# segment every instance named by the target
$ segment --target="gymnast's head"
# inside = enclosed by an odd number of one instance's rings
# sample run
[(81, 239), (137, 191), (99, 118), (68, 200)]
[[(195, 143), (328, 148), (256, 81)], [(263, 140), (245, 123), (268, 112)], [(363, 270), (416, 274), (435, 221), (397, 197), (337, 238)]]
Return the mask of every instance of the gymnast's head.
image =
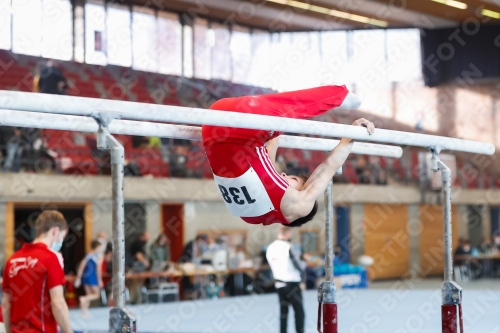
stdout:
[[(286, 175), (285, 173), (281, 173), (282, 177), (287, 180), (291, 187), (299, 191), (305, 189), (305, 185), (310, 176), (303, 174), (297, 176), (295, 175)], [(295, 220), (289, 224), (286, 224), (287, 227), (299, 227), (312, 220), (317, 213), (318, 209), (318, 202), (316, 201), (310, 213), (307, 215)]]

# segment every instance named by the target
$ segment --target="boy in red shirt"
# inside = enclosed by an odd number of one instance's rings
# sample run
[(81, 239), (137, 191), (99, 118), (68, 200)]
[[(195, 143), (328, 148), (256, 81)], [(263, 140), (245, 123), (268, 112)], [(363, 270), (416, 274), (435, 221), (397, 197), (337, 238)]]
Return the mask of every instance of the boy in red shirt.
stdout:
[(59, 251), (69, 226), (61, 213), (50, 209), (40, 214), (35, 223), (36, 231), (36, 238), (31, 244), (27, 243), (7, 261), (4, 272), (2, 289), (4, 293), (2, 303), (2, 310), (6, 333), (58, 333), (58, 325), (63, 333), (73, 333), (70, 323), (69, 312), (64, 296), (63, 286), (66, 282), (63, 269), (55, 252)]

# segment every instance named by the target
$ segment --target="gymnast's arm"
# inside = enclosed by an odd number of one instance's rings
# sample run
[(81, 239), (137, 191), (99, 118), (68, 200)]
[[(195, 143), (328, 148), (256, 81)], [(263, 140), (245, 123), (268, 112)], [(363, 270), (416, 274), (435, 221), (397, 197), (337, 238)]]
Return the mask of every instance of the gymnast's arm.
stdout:
[[(300, 201), (297, 207), (301, 216), (309, 214), (315, 202), (323, 193), (327, 187), (329, 182), (332, 178), (337, 170), (343, 165), (352, 149), (353, 140), (344, 137), (329, 155), (325, 161), (317, 167), (308, 180), (301, 191), (299, 191)], [(373, 123), (363, 118), (357, 120), (352, 124), (355, 126), (363, 126), (367, 128), (369, 134), (373, 134), (375, 129)]]
[(277, 137), (269, 141), (266, 147), (268, 154), (273, 165), (276, 169), (276, 158), (277, 150), (279, 146), (279, 137)]

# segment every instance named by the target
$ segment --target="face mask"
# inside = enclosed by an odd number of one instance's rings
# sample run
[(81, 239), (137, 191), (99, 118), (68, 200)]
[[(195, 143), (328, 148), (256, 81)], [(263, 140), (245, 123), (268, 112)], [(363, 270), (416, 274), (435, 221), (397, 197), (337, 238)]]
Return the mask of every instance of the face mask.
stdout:
[(63, 241), (63, 240), (58, 241), (60, 242), (53, 242), (51, 246), (51, 249), (56, 252), (59, 252), (62, 247)]
[(500, 244), (500, 238), (496, 238), (495, 240), (495, 244)]
[(464, 251), (468, 252), (470, 249), (470, 247), (464, 247)]

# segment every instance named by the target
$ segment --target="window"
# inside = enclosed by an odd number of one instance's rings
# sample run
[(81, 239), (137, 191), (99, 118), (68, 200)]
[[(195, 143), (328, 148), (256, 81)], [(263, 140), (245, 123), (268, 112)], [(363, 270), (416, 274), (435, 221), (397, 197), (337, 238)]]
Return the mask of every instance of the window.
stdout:
[(195, 19), (194, 24), (194, 77), (202, 79), (210, 79), (211, 69), (211, 47), (213, 44), (213, 34), (209, 34), (208, 24), (208, 20), (199, 19)]
[(131, 31), (130, 27), (131, 23), (130, 11), (125, 7), (108, 5), (106, 20), (107, 34), (107, 58), (108, 64), (111, 64), (128, 67), (132, 66), (132, 55)]
[(105, 26), (105, 10), (103, 6), (98, 4), (87, 3), (85, 6), (85, 61), (90, 64), (106, 65), (105, 42), (104, 38)]
[(164, 12), (158, 12), (157, 28), (158, 30), (158, 50), (159, 72), (163, 74), (182, 75), (182, 25), (180, 24), (178, 15)]
[(42, 38), (42, 56), (46, 58), (51, 58), (55, 59), (68, 60), (72, 59), (73, 53), (73, 44), (72, 9), (70, 1), (66, 0), (43, 0), (43, 10), (42, 29), (43, 33)]
[(370, 113), (371, 114), (389, 118), (389, 117), (393, 117), (393, 103), (394, 103), (391, 84), (386, 81), (381, 81), (375, 85), (371, 80), (365, 81), (355, 82), (355, 92), (362, 102), (360, 109)]
[(279, 91), (285, 91), (310, 88), (318, 85), (319, 80), (317, 76), (317, 71), (320, 64), (320, 56), (319, 37), (318, 33), (281, 33), (272, 35), (272, 65), (271, 70), (275, 80), (275, 84), (271, 86)]
[(299, 78), (298, 72), (305, 62), (303, 51), (296, 49), (294, 45), (294, 39), (295, 33), (276, 33), (272, 35), (272, 43), (271, 47), (272, 51), (271, 64), (271, 72), (274, 78), (274, 84), (270, 87), (279, 91), (285, 91), (297, 88), (297, 84), (301, 84), (301, 78)]
[(157, 72), (159, 68), (158, 59), (158, 42), (156, 18), (153, 10), (150, 10), (138, 8), (134, 8), (133, 17), (133, 23), (132, 30), (133, 36), (132, 40), (133, 64), (134, 69), (153, 72)]
[(411, 81), (421, 79), (420, 37), (420, 33), (418, 29), (400, 29), (396, 30), (389, 30), (386, 32), (387, 36), (387, 49), (388, 81)]
[(350, 32), (348, 35), (350, 43), (348, 45), (348, 72), (354, 82), (369, 86), (375, 87), (381, 83), (387, 81), (387, 70), (385, 52), (385, 30), (359, 30)]
[(270, 74), (271, 64), (271, 37), (269, 33), (262, 31), (254, 31), (251, 36), (252, 50), (252, 55), (250, 63), (248, 84), (256, 86), (270, 88), (274, 82), (272, 75)]
[(84, 62), (85, 60), (84, 48), (85, 40), (85, 31), (84, 12), (84, 8), (81, 6), (76, 6), (75, 9), (75, 24), (74, 22), (75, 32), (74, 31), (75, 38), (74, 60), (78, 62)]
[(385, 39), (386, 35), (384, 30), (360, 31), (349, 32), (350, 42), (348, 52), (349, 56), (348, 67), (349, 72), (352, 76), (356, 87), (356, 93), (362, 101), (361, 109), (367, 111), (371, 114), (389, 118), (393, 116), (393, 98), (391, 85), (387, 80), (387, 71)]
[(321, 85), (336, 84), (345, 84), (351, 81), (349, 74), (347, 71), (347, 37), (345, 31), (337, 31), (335, 32), (322, 32), (320, 36), (321, 60), (321, 65), (317, 75), (319, 81)]
[(231, 39), (230, 46), (232, 58), (232, 70), (233, 82), (243, 84), (249, 84), (249, 77), (250, 69), (252, 58), (252, 41), (251, 36), (248, 29), (236, 27), (234, 27), (231, 35)]
[[(457, 88), (455, 92), (454, 100), (455, 102), (454, 111), (456, 115), (455, 125), (455, 129), (457, 137), (472, 140), (476, 140), (485, 142), (489, 142), (493, 140), (492, 133), (495, 133), (494, 126), (492, 119), (493, 99), (491, 98), (485, 98), (484, 92), (476, 91), (472, 91), (471, 89)], [(442, 101), (440, 106), (443, 108), (447, 106), (445, 101)]]
[(281, 62), (284, 67), (281, 69), (288, 72), (290, 76), (289, 80), (284, 80), (279, 90), (286, 91), (310, 88), (317, 86), (319, 81), (316, 74), (320, 64), (320, 60), (319, 35), (316, 33), (306, 33), (294, 33), (291, 35), (292, 39), (288, 44), (288, 49), (286, 49)]
[(438, 131), (440, 118), (440, 103), (442, 108), (447, 101), (440, 97), (437, 89), (426, 87), (422, 81), (410, 81), (412, 82), (398, 83), (395, 97), (395, 106), (394, 110), (396, 111), (395, 120), (401, 123), (409, 125), (414, 128), (427, 131)]
[(232, 64), (230, 43), (231, 41), (231, 34), (229, 30), (224, 25), (220, 24), (212, 24), (213, 41), (212, 56), (212, 78), (230, 81), (232, 78)]
[(183, 28), (183, 71), (182, 76), (189, 78), (193, 77), (194, 70), (193, 65), (193, 28), (189, 25), (184, 25)]
[(13, 40), (12, 51), (16, 53), (31, 55), (40, 57), (42, 49), (42, 7), (41, 0), (26, 0), (24, 1), (12, 1), (13, 25)]
[(270, 88), (275, 90), (282, 91), (283, 82), (285, 82), (290, 79), (290, 73), (287, 68), (284, 68), (284, 59), (286, 52), (289, 48), (290, 38), (290, 33), (271, 33), (271, 43), (270, 47), (271, 51), (270, 56), (270, 70), (268, 78), (270, 81)]
[(305, 75), (308, 75), (308, 80), (306, 88), (315, 87), (321, 85), (320, 77), (318, 74), (321, 68), (321, 36), (319, 32), (311, 32), (307, 33), (309, 38), (309, 49), (305, 53), (305, 68), (302, 70), (305, 71)]
[(12, 48), (11, 41), (11, 0), (0, 0), (0, 49), (4, 49), (8, 50)]

